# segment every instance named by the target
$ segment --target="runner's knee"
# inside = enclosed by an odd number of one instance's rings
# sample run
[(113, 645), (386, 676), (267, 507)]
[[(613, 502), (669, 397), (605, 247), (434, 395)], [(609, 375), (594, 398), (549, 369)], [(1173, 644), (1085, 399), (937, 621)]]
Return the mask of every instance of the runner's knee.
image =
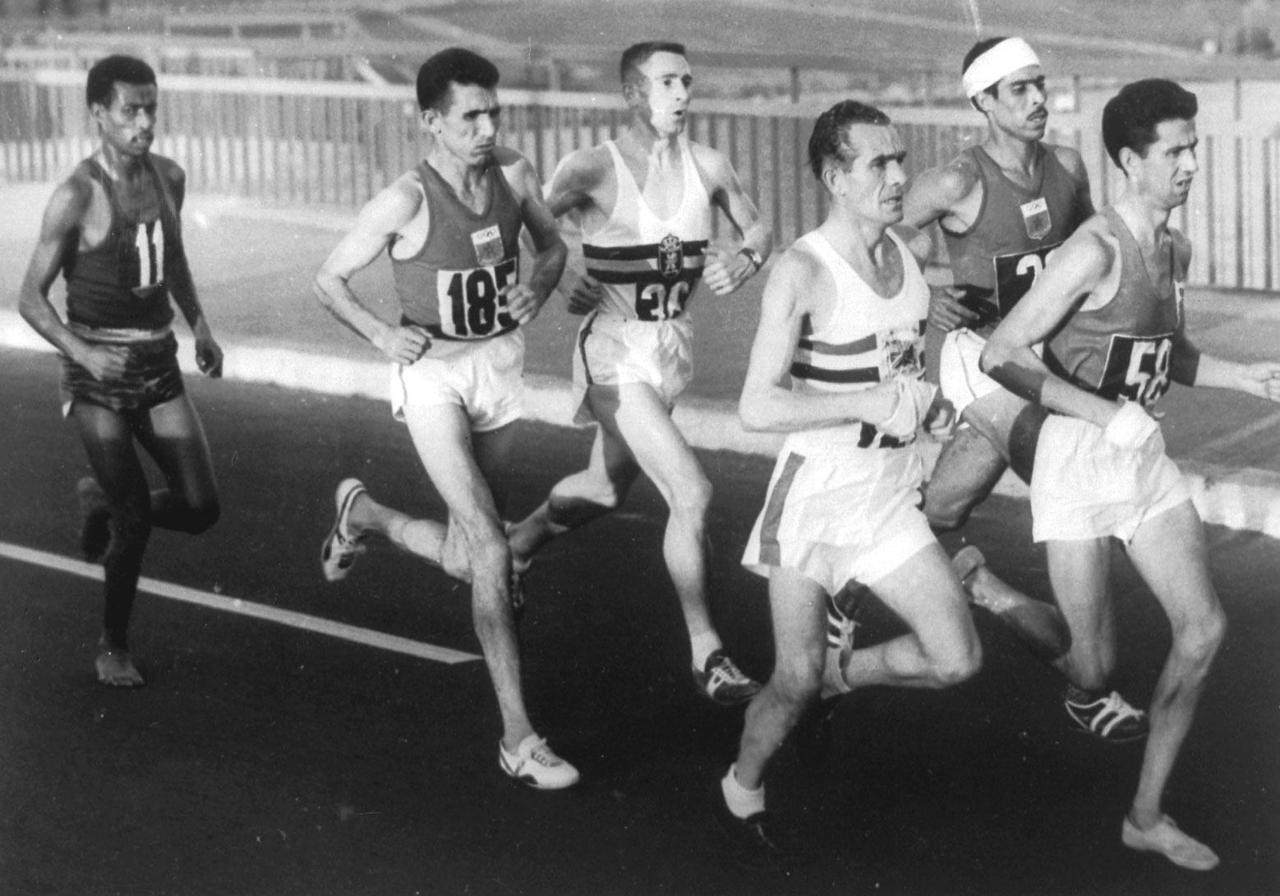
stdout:
[(982, 663), (982, 651), (980, 643), (976, 637), (967, 637), (959, 636), (946, 643), (927, 648), (925, 653), (928, 666), (926, 674), (932, 686), (942, 688), (953, 686), (970, 678), (978, 672)]
[(697, 519), (704, 518), (712, 498), (712, 486), (707, 477), (699, 472), (697, 475), (683, 478), (673, 483), (670, 493), (667, 497), (673, 515)]
[(1176, 627), (1173, 632), (1174, 648), (1198, 667), (1207, 667), (1212, 661), (1224, 639), (1227, 625), (1225, 615), (1220, 607), (1215, 607), (1194, 619)]

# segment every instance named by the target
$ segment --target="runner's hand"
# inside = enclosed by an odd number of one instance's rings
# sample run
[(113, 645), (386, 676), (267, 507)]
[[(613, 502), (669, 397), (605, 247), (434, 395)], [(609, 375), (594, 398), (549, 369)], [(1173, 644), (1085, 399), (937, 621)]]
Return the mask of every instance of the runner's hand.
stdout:
[(980, 314), (961, 303), (967, 292), (963, 287), (949, 286), (945, 287), (932, 287), (929, 309), (929, 325), (945, 333), (961, 327), (970, 326), (979, 320)]
[(568, 311), (575, 315), (585, 315), (597, 309), (604, 297), (604, 290), (600, 282), (588, 275), (582, 274), (568, 293)]
[(375, 346), (394, 362), (404, 365), (410, 365), (417, 361), (430, 347), (431, 341), (425, 330), (418, 326), (409, 325), (390, 328), (374, 342)]
[(223, 351), (214, 339), (210, 336), (196, 338), (195, 343), (196, 364), (200, 371), (211, 378), (218, 378), (222, 377)]
[(1280, 363), (1274, 362), (1260, 362), (1251, 364), (1242, 365), (1240, 372), (1241, 391), (1275, 402), (1280, 402)]
[(897, 398), (893, 410), (883, 422), (877, 424), (877, 428), (887, 435), (899, 439), (907, 439), (914, 436), (926, 418), (937, 392), (937, 386), (920, 379), (905, 377), (899, 377), (892, 382), (897, 394)]
[(702, 276), (703, 282), (718, 296), (728, 295), (744, 284), (756, 271), (755, 265), (742, 253), (730, 253), (720, 249), (707, 248)]
[(527, 284), (517, 283), (503, 288), (500, 294), (505, 297), (507, 312), (517, 323), (523, 325), (532, 321), (540, 311), (545, 299), (539, 299), (537, 295)]
[(1137, 401), (1124, 401), (1102, 431), (1106, 441), (1119, 448), (1129, 450), (1137, 449), (1159, 432), (1159, 425)]
[(126, 372), (129, 365), (129, 352), (127, 347), (116, 345), (86, 344), (84, 350), (73, 360), (88, 371), (96, 380), (120, 379)]

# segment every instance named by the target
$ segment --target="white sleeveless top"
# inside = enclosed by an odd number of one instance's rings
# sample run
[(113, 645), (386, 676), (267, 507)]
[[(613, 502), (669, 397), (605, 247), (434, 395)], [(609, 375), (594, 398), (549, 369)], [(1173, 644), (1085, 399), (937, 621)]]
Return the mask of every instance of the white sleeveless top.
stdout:
[(613, 140), (605, 144), (612, 158), (617, 186), (616, 202), (607, 220), (597, 229), (583, 234), (583, 250), (587, 272), (602, 283), (606, 294), (600, 311), (638, 320), (657, 321), (677, 318), (684, 312), (701, 276), (711, 232), (712, 207), (709, 194), (699, 174), (686, 138), (678, 139), (684, 197), (673, 215), (663, 220), (651, 210)]
[[(931, 293), (918, 264), (901, 238), (887, 231), (902, 258), (903, 282), (895, 296), (883, 298), (840, 256), (821, 233), (813, 230), (796, 241), (822, 262), (834, 279), (837, 289), (818, 317), (806, 316), (790, 370), (793, 391), (804, 393), (836, 393), (862, 390), (898, 377), (922, 378), (924, 371), (924, 336)], [(816, 445), (840, 444), (866, 448), (895, 448), (907, 443), (882, 434), (872, 424), (862, 422), (792, 434), (787, 443), (796, 451)]]

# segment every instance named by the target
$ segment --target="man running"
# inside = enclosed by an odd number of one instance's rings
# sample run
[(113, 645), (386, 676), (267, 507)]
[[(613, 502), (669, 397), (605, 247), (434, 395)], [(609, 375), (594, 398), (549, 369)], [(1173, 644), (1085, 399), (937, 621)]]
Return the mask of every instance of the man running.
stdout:
[[(471, 583), (473, 621), (497, 697), (503, 728), (498, 765), (508, 775), (541, 790), (572, 786), (580, 776), (535, 733), (524, 703), (511, 588), (511, 559), (500, 516), (506, 489), (501, 479), (520, 415), (525, 333), (519, 328), (537, 315), (563, 271), (566, 254), (532, 166), (521, 154), (496, 144), (500, 109), (496, 93), (498, 70), (491, 62), (465, 49), (451, 48), (429, 58), (418, 71), (417, 95), (423, 123), (433, 137), (424, 161), (373, 198), (318, 272), (315, 283), (317, 298), (340, 321), (374, 345), (392, 362), (392, 410), (405, 424), (428, 477), (448, 508), (447, 522), (414, 519), (374, 500), (358, 479), (343, 480), (335, 496), (337, 519), (322, 548), (323, 571), (330, 581), (345, 578), (370, 531)], [(350, 278), (387, 251), (403, 317), (390, 324), (372, 313), (350, 289)], [(519, 235), (524, 228), (536, 252), (526, 277), (519, 271)]]
[[(938, 352), (931, 351), (945, 397), (953, 403), (960, 422), (953, 439), (943, 447), (925, 492), (925, 512), (936, 529), (949, 530), (963, 525), (973, 508), (987, 497), (1009, 465), (1028, 482), (1043, 412), (978, 371), (977, 360), (987, 335), (1028, 289), (1052, 252), (1093, 212), (1087, 172), (1076, 150), (1043, 142), (1048, 118), (1044, 71), (1034, 50), (1020, 38), (997, 37), (976, 43), (964, 58), (962, 84), (971, 103), (987, 120), (987, 137), (945, 165), (920, 173), (908, 190), (904, 218), (916, 228), (938, 222), (946, 244), (954, 285), (934, 292), (930, 313), (931, 329), (945, 336)], [(1058, 660), (1066, 646), (1062, 621), (1051, 606), (1018, 595), (974, 561), (976, 548), (968, 547), (958, 561), (976, 572), (970, 584), (977, 603), (993, 611), (1047, 658)], [(1147, 718), (1103, 682), (1088, 689), (1072, 678), (1069, 664), (1065, 706), (1071, 719), (1084, 730), (1108, 741), (1128, 741), (1146, 735)]]
[(1073, 636), (1067, 660), (1075, 680), (1099, 688), (1115, 666), (1117, 647), (1112, 594), (1109, 587), (1113, 539), (1118, 539), (1169, 618), (1173, 642), (1151, 700), (1150, 727), (1135, 797), (1122, 826), (1122, 841), (1133, 849), (1156, 851), (1182, 867), (1207, 871), (1219, 862), (1213, 851), (1181, 831), (1162, 811), (1162, 798), (1226, 626), (1223, 611), (1208, 575), (1204, 532), (1183, 476), (1168, 458), (1159, 424), (1150, 412), (1172, 380), (1187, 385), (1233, 389), (1280, 401), (1280, 363), (1238, 364), (1200, 353), (1186, 335), (1182, 287), (1190, 258), (1189, 242), (1167, 224), (1171, 211), (1185, 203), (1196, 171), (1196, 97), (1171, 81), (1152, 79), (1126, 85), (1103, 109), (1103, 142), (1126, 181), (1121, 197), (1069, 238), (994, 332), (982, 354), (982, 365), (999, 383), (1050, 411), (1039, 436), (1031, 488), (1034, 539), (1046, 543), (1050, 583)]
[(746, 856), (771, 863), (788, 860), (765, 811), (764, 775), (767, 764), (831, 674), (824, 670), (825, 601), (852, 580), (862, 583), (902, 618), (911, 631), (884, 643), (847, 652), (834, 672), (836, 690), (875, 684), (938, 688), (961, 682), (980, 668), (981, 650), (961, 582), (918, 506), (924, 466), (913, 444), (917, 429), (932, 416), (935, 387), (923, 381), (923, 342), (930, 292), (921, 270), (930, 241), (917, 233), (909, 242), (890, 228), (902, 220), (905, 156), (898, 134), (882, 111), (846, 100), (819, 116), (809, 143), (810, 168), (829, 193), (831, 209), (821, 227), (801, 237), (780, 259), (769, 277), (739, 408), (747, 429), (788, 433), (743, 559), (745, 566), (768, 576), (775, 645), (775, 668), (770, 681), (748, 707), (738, 757), (723, 778), (716, 805), (722, 825)]
[[(549, 188), (551, 212), (572, 219), (581, 229), (586, 272), (570, 292), (570, 311), (588, 314), (579, 331), (573, 378), (579, 398), (578, 423), (598, 423), (588, 468), (557, 483), (544, 503), (510, 531), (510, 546), (519, 567), (550, 539), (618, 508), (641, 471), (654, 482), (669, 508), (663, 554), (683, 611), (691, 646), (693, 676), (702, 693), (720, 704), (735, 704), (750, 699), (760, 688), (729, 658), (710, 619), (707, 600), (707, 514), (712, 489), (694, 453), (670, 417), (675, 402), (691, 380), (692, 324), (687, 307), (701, 279), (719, 296), (733, 292), (758, 271), (770, 252), (770, 232), (724, 155), (684, 137), (693, 79), (683, 45), (650, 41), (625, 50), (620, 65), (624, 96), (630, 109), (630, 123), (615, 141), (572, 153), (560, 163)], [(719, 208), (741, 235), (742, 247), (733, 253), (710, 247), (713, 209)]]
[[(145, 682), (129, 651), (128, 629), (143, 557), (153, 526), (195, 534), (206, 531), (218, 518), (220, 510), (211, 458), (199, 416), (185, 392), (172, 329), (173, 299), (193, 332), (197, 366), (210, 377), (221, 376), (222, 353), (204, 316), (185, 254), (180, 219), (185, 191), (185, 173), (176, 162), (150, 152), (157, 120), (158, 90), (154, 70), (140, 59), (115, 54), (94, 64), (87, 75), (86, 100), (99, 134), (99, 146), (55, 190), (45, 210), (39, 237), (21, 288), (19, 307), (23, 318), (62, 354), (62, 411), (75, 423), (94, 475), (77, 484), (83, 519), (80, 548), (88, 561), (103, 561), (105, 612), (95, 663), (98, 682), (112, 686), (137, 687)], [(151, 490), (134, 445), (141, 445), (159, 466), (165, 486)], [(60, 273), (66, 280), (66, 321), (54, 309), (47, 294)]]

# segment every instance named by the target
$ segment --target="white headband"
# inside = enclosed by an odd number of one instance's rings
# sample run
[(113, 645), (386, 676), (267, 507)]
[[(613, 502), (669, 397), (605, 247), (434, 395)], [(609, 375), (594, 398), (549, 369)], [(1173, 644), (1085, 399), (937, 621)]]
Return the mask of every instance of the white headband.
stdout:
[(964, 72), (962, 82), (966, 96), (972, 98), (1013, 72), (1026, 67), (1040, 65), (1040, 60), (1032, 49), (1023, 39), (1014, 37), (1006, 39), (995, 45), (976, 58)]

